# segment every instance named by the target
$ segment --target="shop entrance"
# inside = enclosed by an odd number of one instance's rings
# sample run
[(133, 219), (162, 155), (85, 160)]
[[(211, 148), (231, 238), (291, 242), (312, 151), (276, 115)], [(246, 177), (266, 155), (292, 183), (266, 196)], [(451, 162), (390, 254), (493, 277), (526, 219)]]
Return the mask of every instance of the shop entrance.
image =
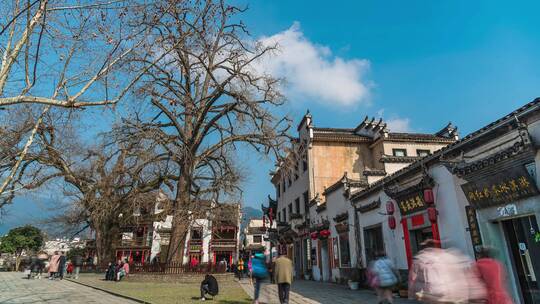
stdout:
[(525, 304), (540, 304), (540, 292), (538, 280), (540, 279), (540, 234), (535, 216), (528, 216), (502, 221), (502, 224), (507, 242), (509, 245), (509, 253), (511, 257), (516, 274), (518, 278), (520, 290)]
[(421, 249), (421, 244), (425, 241), (429, 239), (433, 239), (433, 234), (432, 227), (426, 227), (424, 228), (418, 229), (410, 231), (412, 256), (413, 255), (414, 257), (422, 248)]

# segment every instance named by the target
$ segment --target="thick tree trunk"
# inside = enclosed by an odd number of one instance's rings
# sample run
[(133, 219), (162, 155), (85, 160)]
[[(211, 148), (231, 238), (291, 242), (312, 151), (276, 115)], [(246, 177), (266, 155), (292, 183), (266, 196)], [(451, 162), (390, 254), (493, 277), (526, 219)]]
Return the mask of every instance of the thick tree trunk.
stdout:
[(118, 237), (119, 231), (117, 225), (108, 225), (100, 225), (96, 230), (96, 252), (98, 260), (98, 264), (103, 266), (110, 262), (115, 262), (115, 256), (113, 248), (115, 238)]
[(191, 186), (188, 180), (190, 178), (182, 175), (178, 182), (178, 189), (173, 208), (173, 216), (171, 234), (167, 258), (167, 262), (183, 262), (185, 240), (189, 230), (190, 224), (189, 212), (190, 200), (191, 202), (190, 191)]

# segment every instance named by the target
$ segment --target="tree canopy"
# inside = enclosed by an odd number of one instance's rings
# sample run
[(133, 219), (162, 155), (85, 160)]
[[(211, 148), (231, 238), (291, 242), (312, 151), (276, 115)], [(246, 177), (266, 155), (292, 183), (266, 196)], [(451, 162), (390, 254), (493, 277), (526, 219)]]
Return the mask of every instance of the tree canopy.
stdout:
[(19, 255), (24, 251), (35, 251), (39, 250), (42, 246), (44, 242), (42, 233), (39, 229), (35, 227), (30, 225), (25, 226), (16, 228), (10, 230), (7, 235), (3, 236), (0, 240), (0, 252), (5, 253), (9, 253)]

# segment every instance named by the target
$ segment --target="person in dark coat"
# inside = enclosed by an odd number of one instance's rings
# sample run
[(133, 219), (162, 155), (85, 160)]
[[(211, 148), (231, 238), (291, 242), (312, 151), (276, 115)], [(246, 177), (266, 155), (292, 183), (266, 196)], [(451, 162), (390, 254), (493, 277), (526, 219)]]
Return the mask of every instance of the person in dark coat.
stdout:
[(62, 278), (63, 280), (66, 270), (66, 257), (64, 254), (64, 252), (61, 252), (61, 255), (59, 259), (59, 270), (58, 274), (61, 280)]
[(37, 276), (39, 272), (39, 268), (40, 266), (39, 262), (40, 262), (37, 256), (32, 256), (30, 260), (30, 274), (28, 274), (28, 279), (32, 278), (32, 273), (36, 275)]
[(206, 300), (205, 295), (208, 294), (212, 296), (213, 297), (217, 295), (219, 291), (218, 283), (215, 277), (211, 275), (207, 274), (204, 279), (201, 283), (200, 292), (201, 290), (201, 299), (202, 301)]
[(77, 255), (73, 257), (72, 262), (74, 269), (74, 279), (78, 279), (79, 277), (80, 268), (83, 266), (83, 260), (82, 256), (78, 255)]
[(114, 281), (115, 279), (116, 266), (114, 263), (110, 262), (107, 269), (106, 276), (105, 280), (110, 281)]

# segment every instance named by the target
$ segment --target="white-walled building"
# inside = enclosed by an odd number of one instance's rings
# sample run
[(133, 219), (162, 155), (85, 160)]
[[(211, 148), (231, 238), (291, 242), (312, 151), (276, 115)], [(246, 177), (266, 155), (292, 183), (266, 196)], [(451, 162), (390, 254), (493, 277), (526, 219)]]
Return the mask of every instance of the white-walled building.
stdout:
[(49, 240), (44, 243), (43, 249), (48, 255), (52, 255), (56, 252), (62, 252), (66, 253), (70, 250), (74, 248), (84, 248), (86, 243), (79, 238), (68, 239), (66, 238), (58, 238), (53, 240)]
[(275, 246), (272, 246), (270, 238), (268, 231), (269, 228), (275, 228), (275, 222), (273, 222), (273, 227), (268, 227), (269, 223), (265, 225), (262, 219), (250, 219), (247, 225), (244, 229), (244, 250), (248, 252), (257, 251), (264, 251), (267, 256), (272, 256), (270, 250)]
[(383, 251), (405, 272), (410, 268), (414, 255), (421, 249), (420, 244), (427, 239), (439, 241), (442, 248), (456, 248), (474, 260), (481, 246), (488, 246), (498, 251), (497, 257), (506, 268), (508, 286), (514, 303), (540, 303), (540, 290), (537, 285), (540, 272), (540, 183), (537, 173), (540, 168), (540, 98), (511, 113), (454, 143), (399, 170), (393, 174), (349, 195), (349, 199), (356, 209), (359, 221), (358, 230), (361, 237), (362, 267), (367, 266), (375, 251)]
[[(312, 116), (308, 112), (297, 127), (298, 137), (292, 143), (293, 149), (285, 160), (281, 162), (273, 173), (271, 180), (275, 187), (277, 204), (276, 216), (278, 232), (281, 246), (286, 247), (288, 255), (294, 261), (296, 277), (308, 276), (327, 281), (335, 281), (347, 276), (357, 259), (355, 254), (345, 254), (352, 249), (350, 238), (357, 238), (350, 226), (354, 220), (353, 207), (341, 193), (364, 188), (391, 173), (455, 141), (457, 137), (456, 128), (449, 124), (436, 134), (420, 134), (389, 132), (385, 121), (365, 118), (355, 129), (314, 127)], [(329, 228), (332, 235), (323, 239), (312, 238), (310, 233)], [(325, 222), (330, 226), (325, 228)], [(346, 184), (347, 189), (342, 188)]]

